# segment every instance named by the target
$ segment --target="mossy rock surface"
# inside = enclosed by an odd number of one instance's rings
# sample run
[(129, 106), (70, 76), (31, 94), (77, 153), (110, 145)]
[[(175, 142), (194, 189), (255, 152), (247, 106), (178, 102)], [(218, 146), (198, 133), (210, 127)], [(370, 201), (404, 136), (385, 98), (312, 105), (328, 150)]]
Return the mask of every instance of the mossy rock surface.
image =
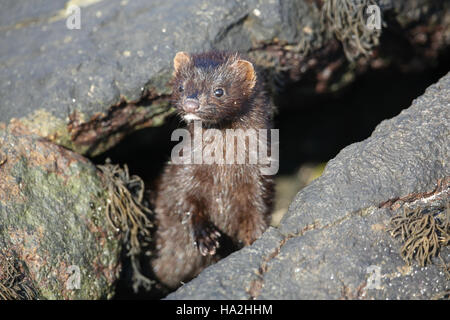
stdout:
[[(120, 262), (121, 240), (108, 224), (105, 214), (106, 193), (102, 181), (95, 166), (86, 159), (79, 155), (34, 135), (21, 131), (17, 127), (13, 130), (6, 128), (0, 129), (0, 246), (0, 264), (6, 265), (5, 259), (14, 260), (13, 264), (22, 266), (20, 270), (27, 282), (33, 289), (36, 298), (45, 299), (95, 299), (112, 297), (114, 290), (114, 283), (120, 273)], [(0, 277), (0, 283), (6, 284), (9, 276), (3, 273)]]

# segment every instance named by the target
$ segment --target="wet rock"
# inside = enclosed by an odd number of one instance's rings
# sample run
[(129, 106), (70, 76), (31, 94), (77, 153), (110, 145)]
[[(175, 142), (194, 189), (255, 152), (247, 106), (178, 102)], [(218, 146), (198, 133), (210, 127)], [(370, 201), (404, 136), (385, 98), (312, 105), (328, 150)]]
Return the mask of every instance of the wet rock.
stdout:
[(120, 267), (119, 258), (122, 248), (121, 240), (109, 225), (105, 213), (105, 207), (107, 196), (102, 180), (95, 167), (87, 160), (79, 155), (16, 127), (0, 129), (0, 297), (17, 299), (22, 298), (59, 299), (95, 299), (112, 297), (114, 290), (113, 284), (119, 275)]
[(448, 297), (450, 282), (448, 278), (448, 268), (450, 261), (450, 249), (444, 240), (439, 256), (433, 258), (432, 263), (422, 267), (415, 262), (408, 264), (401, 258), (400, 249), (403, 244), (388, 233), (389, 220), (398, 213), (392, 205), (402, 199), (406, 203), (428, 196), (423, 206), (443, 206), (443, 215), (449, 200), (450, 154), (450, 73), (437, 83), (429, 87), (424, 94), (415, 100), (411, 106), (392, 119), (383, 121), (375, 130), (370, 138), (344, 148), (326, 167), (322, 176), (298, 193), (278, 228), (271, 228), (251, 246), (244, 248), (205, 270), (199, 276), (170, 295), (168, 299), (404, 299), (427, 299)]
[[(59, 144), (83, 154), (94, 156), (110, 148), (130, 132), (140, 128), (159, 125), (170, 112), (168, 82), (171, 76), (171, 59), (178, 50), (195, 52), (213, 49), (239, 50), (247, 53), (265, 70), (271, 70), (268, 76), (270, 86), (276, 87), (285, 77), (296, 81), (303, 78), (309, 70), (314, 70), (314, 75), (308, 78), (315, 88), (313, 93), (326, 91), (333, 87), (340, 88), (354, 78), (354, 73), (345, 62), (339, 43), (334, 40), (336, 30), (330, 27), (323, 32), (321, 1), (218, 0), (214, 1), (195, 0), (191, 1), (159, 0), (150, 2), (145, 0), (40, 1), (36, 3), (8, 0), (2, 4), (0, 16), (0, 63), (2, 70), (0, 77), (0, 122), (9, 123), (13, 119), (30, 130)], [(429, 25), (433, 20), (437, 29), (416, 30), (415, 35), (420, 38), (430, 38), (439, 31), (432, 48), (436, 51), (449, 43), (445, 26), (445, 4), (430, 5), (421, 15), (403, 15), (402, 4), (410, 11), (423, 6), (423, 2), (434, 4), (436, 0), (422, 1), (395, 1), (395, 14), (402, 14), (402, 25), (408, 26), (407, 21), (418, 22), (418, 26)], [(71, 5), (80, 5), (80, 29), (70, 29), (66, 26), (67, 14), (66, 9)], [(393, 1), (380, 1), (382, 11), (393, 10)], [(369, 53), (377, 42), (373, 40), (365, 49)], [(337, 79), (331, 76), (334, 72), (341, 74)], [(367, 58), (358, 65), (369, 64)], [(426, 40), (419, 45), (429, 47)], [(364, 0), (365, 5), (374, 1)]]

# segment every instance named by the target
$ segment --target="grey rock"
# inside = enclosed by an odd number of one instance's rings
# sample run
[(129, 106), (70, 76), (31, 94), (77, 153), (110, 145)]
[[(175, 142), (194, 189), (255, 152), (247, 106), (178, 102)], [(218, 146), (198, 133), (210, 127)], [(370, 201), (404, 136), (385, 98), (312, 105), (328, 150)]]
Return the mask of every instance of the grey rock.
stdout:
[[(301, 35), (300, 22), (295, 20), (299, 11), (309, 7), (306, 3), (289, 0), (281, 3), (264, 0), (234, 1), (217, 0), (213, 1), (193, 0), (174, 1), (160, 0), (151, 1), (141, 0), (128, 1), (113, 0), (105, 1), (69, 2), (81, 6), (81, 28), (71, 30), (66, 27), (66, 1), (40, 1), (36, 4), (25, 1), (7, 1), (2, 4), (0, 31), (0, 65), (2, 70), (0, 77), (0, 122), (8, 123), (12, 118), (19, 119), (38, 134), (81, 153), (97, 154), (111, 146), (120, 139), (94, 146), (98, 151), (87, 148), (108, 136), (121, 131), (123, 136), (130, 131), (144, 126), (157, 125), (159, 121), (144, 121), (153, 118), (155, 113), (168, 113), (168, 96), (170, 89), (167, 84), (171, 76), (171, 62), (176, 52), (181, 50), (195, 52), (216, 49), (240, 50), (246, 52), (257, 43), (271, 41), (276, 37), (287, 42), (298, 42)], [(93, 132), (88, 147), (81, 148), (75, 140), (77, 134), (67, 128), (70, 117), (77, 115), (76, 124), (89, 122), (94, 117), (107, 117), (113, 107), (123, 102), (132, 103), (151, 97), (139, 110), (132, 109), (142, 117), (142, 121), (129, 127), (110, 128), (108, 120), (100, 126), (111, 132)], [(302, 22), (314, 20), (306, 15)], [(154, 101), (156, 96), (165, 99)]]
[[(168, 299), (335, 299), (343, 298), (358, 299), (430, 299), (450, 290), (450, 282), (437, 261), (420, 269), (416, 263), (407, 268), (399, 253), (401, 242), (392, 238), (384, 229), (394, 212), (378, 206), (385, 201), (413, 193), (433, 191), (438, 179), (450, 176), (450, 72), (437, 83), (429, 87), (423, 95), (413, 101), (411, 106), (392, 119), (383, 121), (368, 139), (344, 148), (327, 166), (322, 176), (298, 193), (278, 228), (271, 228), (251, 246), (244, 248), (205, 270), (198, 277), (169, 295)], [(381, 287), (372, 289), (367, 286), (370, 267), (380, 267)], [(447, 245), (440, 253), (446, 264), (450, 263), (450, 251)], [(448, 190), (442, 202), (448, 202)]]
[[(33, 284), (37, 299), (91, 299), (110, 298), (114, 295), (115, 284), (121, 271), (120, 257), (122, 250), (122, 238), (109, 223), (106, 214), (106, 202), (108, 198), (102, 178), (94, 165), (78, 154), (74, 153), (34, 135), (16, 130), (4, 129), (0, 125), (0, 272), (6, 261), (11, 259), (23, 266), (22, 273), (16, 275), (16, 280), (26, 276)], [(11, 286), (10, 275), (0, 273), (0, 296), (5, 288)]]
[[(15, 118), (35, 133), (80, 153), (94, 156), (113, 146), (129, 133), (140, 128), (159, 125), (171, 111), (169, 100), (170, 89), (168, 85), (172, 70), (171, 62), (176, 52), (182, 50), (192, 52), (206, 51), (211, 49), (236, 50), (249, 54), (261, 68), (270, 73), (274, 69), (299, 68), (293, 74), (307, 72), (309, 63), (303, 60), (302, 52), (323, 49), (332, 37), (331, 32), (323, 32), (319, 2), (288, 0), (279, 1), (263, 0), (210, 0), (143, 0), (33, 1), (2, 1), (0, 19), (0, 122), (8, 123)], [(445, 6), (439, 6), (435, 0), (408, 0), (396, 5), (396, 14), (401, 14), (403, 6), (411, 12), (429, 2), (434, 6), (423, 14), (403, 17), (404, 25), (412, 21), (427, 25), (432, 21), (445, 22)], [(72, 3), (81, 7), (80, 29), (67, 29), (67, 9)], [(392, 1), (380, 1), (382, 11), (393, 8)], [(317, 68), (322, 70), (329, 61), (321, 61)], [(441, 46), (448, 44), (450, 40), (446, 39)], [(263, 48), (272, 45), (270, 51)], [(271, 84), (274, 77), (268, 77)]]
[[(8, 1), (2, 5), (1, 45), (0, 63), (3, 69), (0, 89), (1, 101), (1, 121), (8, 121), (13, 117), (19, 118), (42, 108), (57, 116), (66, 115), (75, 109), (89, 117), (118, 102), (120, 94), (130, 101), (139, 99), (142, 93), (141, 88), (152, 85), (158, 95), (167, 92), (166, 82), (171, 70), (171, 59), (178, 50), (193, 51), (209, 50), (213, 47), (245, 51), (252, 46), (253, 32), (258, 41), (269, 41), (275, 36), (289, 42), (294, 42), (299, 39), (299, 26), (293, 26), (292, 20), (304, 4), (286, 0), (282, 5), (268, 1), (227, 1), (223, 0), (209, 1), (94, 1), (89, 5), (81, 7), (81, 30), (71, 30), (67, 28), (64, 13), (64, 2), (44, 2), (30, 5), (25, 1)], [(255, 31), (242, 27), (245, 19), (252, 19)], [(253, 13), (254, 9), (260, 10), (259, 18)], [(160, 76), (166, 77), (162, 82)]]

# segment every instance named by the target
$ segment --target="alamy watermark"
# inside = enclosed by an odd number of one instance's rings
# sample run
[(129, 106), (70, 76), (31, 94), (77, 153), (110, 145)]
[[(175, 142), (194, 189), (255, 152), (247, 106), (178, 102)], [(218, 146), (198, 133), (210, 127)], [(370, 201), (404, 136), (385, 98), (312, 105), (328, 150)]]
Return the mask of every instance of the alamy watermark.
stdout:
[(377, 5), (368, 5), (366, 9), (366, 13), (368, 16), (366, 24), (366, 27), (370, 30), (375, 30), (373, 29), (380, 30), (381, 28), (381, 11), (379, 6)]
[[(263, 175), (274, 175), (278, 172), (279, 164), (279, 129), (226, 129), (225, 133), (217, 129), (203, 129), (201, 121), (194, 121), (194, 127), (193, 138), (187, 129), (176, 129), (172, 134), (171, 141), (181, 141), (172, 149), (171, 158), (171, 164), (216, 164), (220, 165), (241, 164), (257, 164), (261, 165), (260, 170)], [(270, 154), (268, 148), (269, 142), (270, 140)]]
[(81, 276), (80, 267), (76, 265), (70, 265), (65, 273), (69, 274), (69, 278), (67, 280), (65, 284), (67, 290), (73, 290), (80, 289), (81, 287)]
[(374, 265), (372, 265), (368, 267), (367, 266), (366, 273), (369, 274), (369, 278), (367, 280), (367, 284), (366, 288), (369, 289), (381, 289), (381, 267)]
[(78, 30), (81, 29), (81, 10), (79, 6), (73, 5), (71, 5), (67, 8), (66, 13), (66, 17), (67, 15), (66, 22), (66, 27), (71, 30), (76, 29)]

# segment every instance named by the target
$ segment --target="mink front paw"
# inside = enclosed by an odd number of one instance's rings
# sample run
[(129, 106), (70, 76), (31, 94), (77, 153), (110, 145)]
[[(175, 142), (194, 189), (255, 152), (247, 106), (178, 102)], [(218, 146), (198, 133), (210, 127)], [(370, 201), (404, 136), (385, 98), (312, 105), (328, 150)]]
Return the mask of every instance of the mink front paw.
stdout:
[(214, 255), (219, 247), (219, 243), (218, 239), (220, 238), (221, 234), (211, 223), (206, 223), (201, 226), (194, 229), (194, 237), (195, 243), (202, 256)]

